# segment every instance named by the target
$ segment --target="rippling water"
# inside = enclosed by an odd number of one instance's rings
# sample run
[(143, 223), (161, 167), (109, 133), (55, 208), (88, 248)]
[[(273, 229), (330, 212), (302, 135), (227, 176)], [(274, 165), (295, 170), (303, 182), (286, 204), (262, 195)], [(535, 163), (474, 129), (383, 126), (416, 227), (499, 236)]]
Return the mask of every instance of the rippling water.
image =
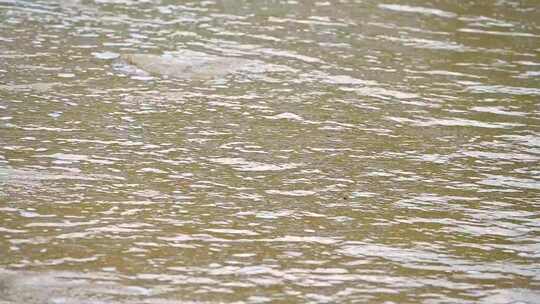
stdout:
[[(219, 303), (309, 302), (314, 303), (535, 303), (540, 297), (540, 9), (538, 1), (419, 1), (253, 1), (92, 0), (40, 1), (0, 0), (0, 303), (176, 303), (184, 301)], [(169, 77), (137, 70), (118, 61), (119, 55), (136, 53), (175, 56), (188, 61), (197, 56), (249, 60), (249, 67), (213, 77)]]

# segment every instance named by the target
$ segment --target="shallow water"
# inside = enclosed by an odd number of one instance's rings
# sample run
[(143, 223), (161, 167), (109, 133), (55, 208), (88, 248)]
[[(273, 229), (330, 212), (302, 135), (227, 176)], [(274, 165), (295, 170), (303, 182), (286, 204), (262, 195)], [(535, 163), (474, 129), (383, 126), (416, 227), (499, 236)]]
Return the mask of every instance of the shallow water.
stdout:
[[(540, 9), (537, 1), (350, 1), (230, 1), (104, 0), (36, 1), (0, 0), (0, 303), (233, 303), (298, 302), (325, 303), (536, 303), (540, 297)], [(122, 54), (167, 54), (187, 61), (194, 52), (213, 58), (234, 57), (251, 62), (250, 68), (227, 73), (216, 72), (215, 77), (175, 77), (142, 71), (116, 60)]]

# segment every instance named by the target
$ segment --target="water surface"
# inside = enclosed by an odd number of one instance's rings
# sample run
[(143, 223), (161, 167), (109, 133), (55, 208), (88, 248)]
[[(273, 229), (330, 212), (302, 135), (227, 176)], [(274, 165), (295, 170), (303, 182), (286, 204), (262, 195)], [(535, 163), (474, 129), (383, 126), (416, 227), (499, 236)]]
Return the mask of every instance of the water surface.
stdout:
[[(537, 1), (294, 1), (238, 1), (98, 0), (42, 1), (0, 0), (0, 300), (9, 303), (282, 303), (535, 303), (540, 297), (540, 9)], [(187, 62), (195, 58), (230, 58), (250, 66), (199, 78), (201, 69), (192, 68), (193, 78), (142, 72), (118, 59), (124, 54), (166, 55)]]

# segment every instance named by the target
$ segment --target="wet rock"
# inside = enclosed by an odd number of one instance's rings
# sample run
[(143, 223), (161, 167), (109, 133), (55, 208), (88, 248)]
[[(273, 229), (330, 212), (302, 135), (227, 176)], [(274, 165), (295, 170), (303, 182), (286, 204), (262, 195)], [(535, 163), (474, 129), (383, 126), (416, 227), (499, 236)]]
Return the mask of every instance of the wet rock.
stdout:
[[(155, 75), (180, 79), (209, 79), (223, 77), (229, 74), (244, 70), (249, 70), (251, 66), (256, 65), (258, 62), (239, 58), (214, 56), (195, 52), (186, 52), (176, 55), (167, 54), (165, 55), (139, 54), (122, 54), (119, 59), (125, 64), (133, 66), (151, 75)], [(124, 71), (128, 71), (129, 68), (124, 67)]]
[(240, 74), (251, 77), (268, 73), (293, 73), (297, 71), (286, 66), (271, 64), (258, 60), (242, 59), (244, 58), (210, 55), (205, 53), (190, 51), (179, 51), (181, 52), (169, 53), (163, 55), (143, 54), (121, 54), (113, 66), (118, 71), (139, 78), (143, 78), (154, 76), (190, 80), (205, 80), (221, 78), (231, 74)]

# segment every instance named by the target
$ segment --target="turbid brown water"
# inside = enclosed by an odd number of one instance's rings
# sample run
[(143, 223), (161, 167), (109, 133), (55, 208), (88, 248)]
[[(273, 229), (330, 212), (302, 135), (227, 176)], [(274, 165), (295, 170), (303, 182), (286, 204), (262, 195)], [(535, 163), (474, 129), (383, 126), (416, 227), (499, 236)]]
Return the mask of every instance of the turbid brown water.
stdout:
[(540, 37), (538, 1), (265, 1), (225, 1), (111, 0), (43, 1), (0, 0), (0, 303), (522, 303), (538, 303), (540, 296)]

